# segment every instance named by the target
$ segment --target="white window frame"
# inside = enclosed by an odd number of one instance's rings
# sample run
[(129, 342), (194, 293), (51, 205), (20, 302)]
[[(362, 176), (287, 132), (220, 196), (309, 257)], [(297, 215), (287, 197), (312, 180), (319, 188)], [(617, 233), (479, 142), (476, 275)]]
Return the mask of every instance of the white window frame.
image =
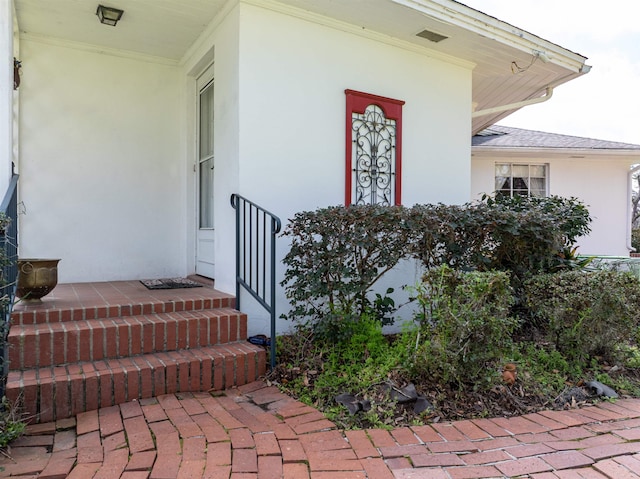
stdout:
[[(498, 171), (498, 166), (508, 166), (510, 177), (508, 196), (512, 197), (519, 194), (518, 192), (524, 191), (525, 188), (514, 188), (514, 178), (525, 178), (521, 176), (514, 176), (513, 173), (514, 166), (521, 167), (527, 167), (528, 171), (528, 175), (525, 183), (527, 194), (526, 196), (538, 196), (545, 197), (549, 196), (549, 187), (550, 167), (548, 163), (541, 163), (501, 162), (496, 162), (494, 166), (494, 193), (496, 196), (503, 195), (507, 195), (506, 188), (498, 188), (497, 178), (499, 178)], [(531, 167), (544, 167), (544, 190), (542, 195), (532, 195), (531, 180)], [(540, 178), (538, 175), (533, 178)]]

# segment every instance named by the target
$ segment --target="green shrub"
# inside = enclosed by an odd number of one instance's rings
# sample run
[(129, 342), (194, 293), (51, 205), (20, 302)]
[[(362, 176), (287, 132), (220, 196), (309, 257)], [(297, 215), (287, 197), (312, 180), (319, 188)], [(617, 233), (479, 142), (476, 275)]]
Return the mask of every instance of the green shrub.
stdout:
[(566, 271), (553, 274), (536, 275), (525, 283), (525, 294), (528, 307), (539, 320), (545, 331), (549, 342), (569, 360), (578, 363), (584, 363), (595, 357), (600, 357), (607, 361), (616, 361), (619, 356), (619, 345), (635, 339), (640, 319), (640, 281), (629, 273), (614, 271)]
[(6, 397), (3, 397), (0, 403), (0, 448), (4, 448), (12, 441), (16, 439), (23, 434), (26, 424), (20, 420), (20, 415), (17, 406), (13, 404), (10, 404)]
[(455, 269), (466, 270), (477, 269), (489, 261), (488, 254), (490, 250), (492, 223), (488, 219), (488, 208), (486, 204), (466, 204), (461, 206), (437, 204), (439, 205), (416, 205), (409, 210), (407, 217), (407, 225), (412, 230), (411, 241), (408, 245), (407, 253), (420, 261), (428, 269), (445, 264)]
[(426, 273), (423, 284), (418, 286), (416, 297), (421, 308), (416, 317), (419, 327), (412, 331), (404, 332), (407, 336), (402, 342), (404, 348), (410, 349), (398, 354), (406, 360), (406, 367), (415, 376), (430, 378), (461, 388), (470, 385), (481, 389), (492, 383), (498, 372), (497, 365), (510, 351), (511, 337), (518, 322), (510, 316), (510, 306), (513, 301), (508, 274), (501, 272), (460, 272), (443, 265)]
[(632, 246), (635, 250), (635, 252), (640, 252), (640, 228), (633, 228), (632, 230), (631, 243)]
[(282, 284), (293, 308), (288, 315), (288, 319), (316, 322), (321, 319), (329, 323), (350, 320), (354, 321), (364, 314), (374, 316), (385, 324), (392, 322), (393, 303), (383, 297), (372, 299), (370, 295), (371, 288), (384, 274), (395, 266), (404, 256), (409, 233), (404, 220), (406, 211), (403, 207), (353, 206), (348, 208), (334, 207), (299, 213), (290, 221), (283, 234), (291, 238), (291, 248), (283, 261), (287, 268)]
[(413, 233), (408, 252), (428, 269), (444, 264), (456, 269), (486, 271), (509, 271), (512, 284), (519, 292), (522, 282), (533, 274), (554, 271), (561, 268), (578, 267), (582, 264), (575, 260), (575, 244), (578, 237), (588, 233), (591, 219), (585, 206), (576, 198), (548, 197), (533, 197), (493, 198), (485, 196), (480, 203), (457, 206), (435, 205), (418, 205), (412, 208), (407, 217), (407, 223)]
[(516, 196), (512, 198), (502, 198), (495, 200), (491, 198), (485, 198), (489, 211), (488, 221), (495, 225), (490, 237), (494, 246), (489, 260), (483, 265), (484, 269), (510, 271), (513, 285), (519, 288), (523, 281), (534, 274), (554, 271), (562, 264), (567, 251), (573, 247), (578, 237), (587, 234), (590, 230), (589, 226), (591, 219), (585, 206), (575, 198), (549, 197), (526, 197)]
[(313, 324), (318, 334), (335, 339), (345, 321), (356, 321), (364, 314), (385, 324), (392, 324), (395, 304), (391, 296), (393, 288), (387, 289), (386, 295), (372, 293), (373, 288), (380, 278), (405, 258), (417, 259), (428, 269), (444, 265), (460, 270), (507, 271), (518, 298), (524, 280), (534, 274), (581, 266), (575, 259), (574, 244), (578, 236), (588, 233), (590, 218), (587, 210), (578, 200), (557, 197), (541, 198), (526, 198), (522, 197), (495, 199), (485, 197), (482, 202), (460, 206), (434, 205), (417, 205), (412, 208), (373, 206), (334, 207), (299, 213), (290, 221), (283, 234), (291, 238), (291, 248), (283, 261), (287, 269), (282, 283), (292, 308), (285, 318)]

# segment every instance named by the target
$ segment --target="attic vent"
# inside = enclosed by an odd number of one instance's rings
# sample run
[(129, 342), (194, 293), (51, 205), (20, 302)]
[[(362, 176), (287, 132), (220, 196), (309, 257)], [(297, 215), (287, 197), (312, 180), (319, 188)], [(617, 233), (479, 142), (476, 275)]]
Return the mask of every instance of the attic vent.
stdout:
[(427, 39), (428, 40), (437, 43), (448, 38), (448, 37), (428, 30), (424, 30), (416, 34), (416, 36)]

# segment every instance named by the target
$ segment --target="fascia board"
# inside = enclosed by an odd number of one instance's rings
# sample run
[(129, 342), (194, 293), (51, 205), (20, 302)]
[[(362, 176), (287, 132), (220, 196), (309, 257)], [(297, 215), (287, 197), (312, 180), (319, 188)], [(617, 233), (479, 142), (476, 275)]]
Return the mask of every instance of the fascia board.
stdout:
[(550, 158), (583, 159), (581, 158), (605, 159), (609, 158), (626, 159), (636, 163), (640, 163), (640, 150), (602, 149), (555, 148), (536, 148), (514, 147), (492, 147), (472, 146), (472, 158), (535, 158), (539, 159)]
[(544, 51), (550, 58), (550, 62), (575, 72), (581, 71), (587, 58), (505, 22), (459, 3), (448, 0), (389, 0), (395, 3), (407, 7), (443, 22), (453, 25), (492, 39), (502, 44), (530, 54), (535, 50)]

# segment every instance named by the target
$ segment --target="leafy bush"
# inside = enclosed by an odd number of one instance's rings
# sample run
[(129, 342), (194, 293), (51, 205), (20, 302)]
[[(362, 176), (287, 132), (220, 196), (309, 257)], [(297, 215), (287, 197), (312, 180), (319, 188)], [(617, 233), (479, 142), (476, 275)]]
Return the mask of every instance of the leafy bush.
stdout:
[(574, 198), (569, 199), (555, 196), (542, 198), (534, 197), (493, 198), (485, 196), (482, 202), (460, 206), (430, 205), (414, 206), (408, 216), (408, 225), (414, 233), (409, 252), (428, 268), (445, 264), (457, 269), (471, 269), (483, 271), (499, 270), (511, 272), (512, 281), (519, 286), (520, 282), (532, 274), (551, 271), (563, 264), (563, 259), (579, 237), (588, 233), (591, 219), (587, 210), (581, 202)]
[(491, 233), (493, 225), (488, 219), (488, 208), (486, 204), (466, 204), (461, 206), (437, 204), (439, 205), (417, 205), (410, 209), (407, 216), (407, 225), (411, 230), (412, 234), (407, 253), (419, 260), (428, 269), (445, 264), (455, 269), (467, 270), (476, 269), (490, 261), (486, 254), (490, 253)]
[(427, 270), (444, 264), (458, 270), (507, 271), (518, 296), (523, 281), (531, 275), (581, 265), (575, 259), (574, 244), (578, 236), (588, 233), (590, 218), (587, 209), (578, 200), (557, 197), (541, 198), (520, 197), (496, 199), (485, 197), (482, 202), (460, 206), (434, 205), (417, 205), (412, 208), (373, 206), (332, 207), (296, 214), (282, 234), (291, 238), (291, 248), (283, 261), (287, 268), (282, 284), (293, 308), (286, 318), (314, 324), (318, 333), (331, 338), (340, 333), (342, 321), (357, 321), (363, 314), (387, 324), (392, 323), (396, 305), (390, 295), (394, 289), (388, 289), (385, 295), (373, 296), (372, 289), (381, 277), (405, 258), (418, 259)]
[(516, 320), (510, 316), (510, 306), (513, 301), (508, 274), (501, 272), (471, 272), (463, 273), (444, 266), (427, 272), (422, 284), (418, 286), (416, 296), (421, 308), (416, 317), (419, 326), (404, 341), (404, 346), (415, 350), (406, 352), (401, 355), (408, 360), (406, 366), (415, 376), (431, 378), (461, 388), (467, 384), (482, 388), (491, 383), (498, 371), (496, 362), (501, 360), (510, 352), (511, 336), (517, 324)]
[(495, 226), (490, 235), (493, 246), (489, 261), (484, 263), (484, 269), (494, 269), (511, 272), (512, 279), (514, 286), (519, 287), (522, 281), (534, 274), (553, 271), (563, 264), (563, 258), (579, 237), (588, 233), (591, 219), (587, 209), (580, 201), (574, 198), (564, 198), (556, 196), (546, 197), (526, 197), (516, 196), (512, 198), (493, 199), (485, 196), (489, 214), (487, 221)]
[(286, 295), (293, 307), (287, 318), (312, 322), (321, 319), (327, 323), (354, 320), (366, 314), (375, 316), (384, 323), (392, 322), (389, 317), (394, 305), (382, 296), (374, 301), (368, 295), (373, 285), (405, 255), (405, 248), (410, 232), (405, 225), (405, 209), (401, 207), (361, 206), (334, 207), (299, 213), (291, 220), (283, 234), (291, 237), (291, 248), (283, 261), (287, 268), (282, 284), (286, 287)]
[(569, 360), (579, 363), (583, 363), (594, 357), (600, 357), (608, 361), (615, 361), (619, 355), (618, 345), (635, 339), (640, 319), (640, 281), (629, 273), (613, 271), (566, 271), (553, 274), (536, 275), (525, 283), (525, 294), (529, 309), (540, 319), (540, 324), (544, 326), (549, 341)]
[(25, 429), (26, 425), (23, 421), (21, 421), (17, 406), (9, 403), (6, 397), (3, 397), (0, 403), (0, 448), (4, 448), (12, 441), (22, 435)]
[(640, 228), (633, 228), (632, 231), (631, 240), (631, 244), (632, 246), (635, 250), (635, 252), (640, 252)]

